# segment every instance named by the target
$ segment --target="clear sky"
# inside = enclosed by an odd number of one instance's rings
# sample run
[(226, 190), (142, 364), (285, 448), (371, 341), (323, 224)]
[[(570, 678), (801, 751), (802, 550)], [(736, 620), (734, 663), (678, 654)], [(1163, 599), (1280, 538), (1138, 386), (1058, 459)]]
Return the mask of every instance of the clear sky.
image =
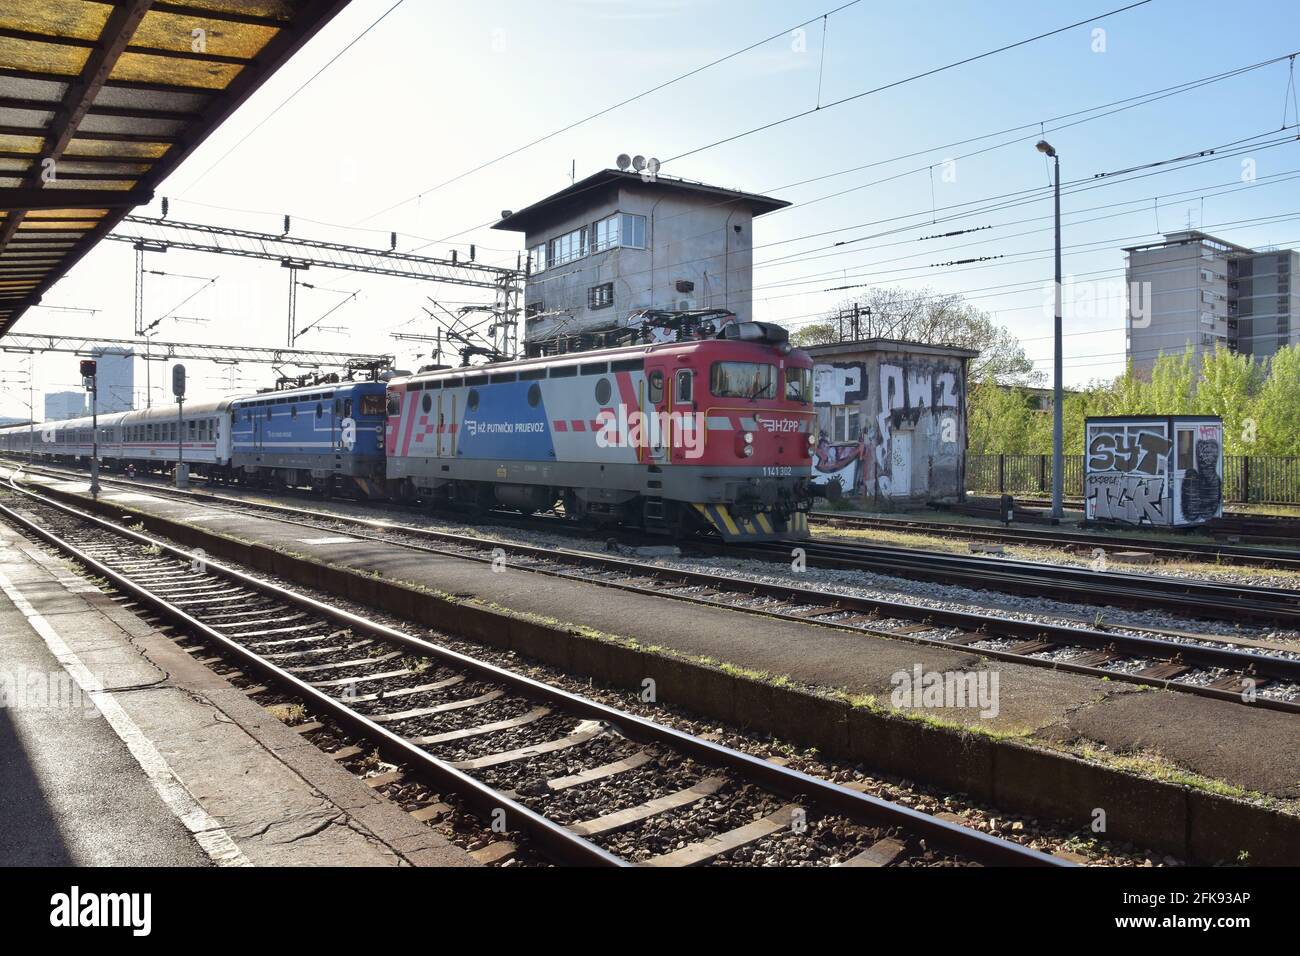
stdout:
[[(1088, 284), (1066, 316), (1066, 384), (1117, 374), (1123, 368), (1123, 247), (1190, 225), (1245, 245), (1300, 245), (1300, 142), (1271, 143), (1297, 132), (1289, 61), (1281, 62), (1082, 123), (1118, 102), (1300, 51), (1300, 3), (1270, 0), (1235, 6), (1207, 0), (1159, 0), (1057, 35), (839, 105), (835, 101), (1123, 6), (1125, 0), (862, 1), (820, 19), (845, 0), (479, 0), (473, 3), (406, 0), (262, 126), (271, 111), (390, 7), (394, 0), (356, 0), (162, 185), (173, 218), (276, 231), (287, 212), (301, 235), (386, 247), (389, 229), (400, 232), (399, 247), (446, 255), (475, 241), (480, 260), (513, 264), (523, 237), (476, 227), (522, 207), (632, 152), (662, 158), (668, 174), (775, 195), (795, 204), (755, 222), (755, 316), (794, 327), (815, 319), (847, 295), (827, 288), (865, 283), (962, 292), (1019, 336), (1041, 369), (1050, 371), (1051, 321), (1042, 283), (1052, 275), (1049, 167), (1033, 147), (1041, 122), (1063, 160), (1065, 272)], [(285, 337), (288, 274), (276, 264), (173, 251), (146, 264), (172, 275), (147, 277), (145, 315), (151, 321), (217, 277), (160, 328), (159, 339), (281, 346)], [(420, 308), (427, 296), (457, 304), (475, 296), (455, 287), (318, 270), (302, 277), (321, 287), (299, 291), (300, 329), (355, 291), (358, 295), (298, 343), (302, 347), (396, 353), (407, 368), (423, 360), (388, 333), (432, 331)], [(45, 305), (94, 309), (93, 314), (33, 308), (16, 330), (85, 331), (112, 338), (131, 337), (134, 257), (128, 244), (103, 243), (45, 296)], [(777, 33), (779, 38), (439, 189), (435, 185), (614, 103)], [(267, 365), (226, 370), (189, 363), (195, 397), (270, 385)], [(0, 355), (0, 414), (26, 417), (25, 357)], [(37, 390), (77, 387), (74, 355), (36, 359)], [(1240, 142), (1225, 153), (1092, 182), (1091, 177)], [(821, 111), (678, 159), (672, 157), (818, 105)], [(949, 239), (921, 240), (926, 235), (979, 226), (997, 227)], [(988, 210), (986, 200), (1028, 190), (1005, 209)], [(933, 265), (981, 255), (1004, 258), (962, 266)], [(154, 363), (155, 402), (170, 372)], [(802, 36), (787, 29), (813, 19)]]

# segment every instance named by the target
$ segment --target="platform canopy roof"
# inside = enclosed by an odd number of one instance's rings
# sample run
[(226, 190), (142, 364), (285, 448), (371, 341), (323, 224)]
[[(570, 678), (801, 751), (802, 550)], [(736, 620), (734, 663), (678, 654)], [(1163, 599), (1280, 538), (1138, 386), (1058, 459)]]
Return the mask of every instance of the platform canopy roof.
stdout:
[(157, 185), (294, 53), (348, 2), (344, 0), (186, 0), (179, 2), (72, 0), (5, 0), (0, 5), (0, 336), (136, 205), (149, 202)]

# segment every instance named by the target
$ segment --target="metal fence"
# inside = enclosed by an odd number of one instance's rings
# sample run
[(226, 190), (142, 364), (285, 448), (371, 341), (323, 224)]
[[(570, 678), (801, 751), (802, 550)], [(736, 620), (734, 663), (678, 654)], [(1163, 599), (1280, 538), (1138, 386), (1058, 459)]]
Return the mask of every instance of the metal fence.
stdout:
[[(1300, 504), (1300, 457), (1224, 456), (1224, 502), (1270, 504)], [(966, 459), (967, 491), (976, 494), (1050, 495), (1052, 483), (1052, 455), (971, 455)], [(1080, 499), (1083, 495), (1083, 455), (1067, 455), (1064, 459), (1064, 495)]]

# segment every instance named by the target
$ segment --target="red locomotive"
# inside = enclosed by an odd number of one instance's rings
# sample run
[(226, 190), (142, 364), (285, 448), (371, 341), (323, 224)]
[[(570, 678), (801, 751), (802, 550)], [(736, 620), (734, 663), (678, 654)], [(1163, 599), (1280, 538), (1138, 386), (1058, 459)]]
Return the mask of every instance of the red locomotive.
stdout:
[(815, 437), (811, 357), (791, 347), (784, 329), (761, 322), (731, 323), (711, 337), (659, 344), (637, 344), (464, 368), (430, 371), (389, 381), (386, 435), (387, 473), (392, 493), (475, 507), (507, 506), (529, 514), (562, 504), (568, 516), (680, 535), (711, 526), (728, 542), (807, 537), (807, 511), (813, 498), (811, 447)]

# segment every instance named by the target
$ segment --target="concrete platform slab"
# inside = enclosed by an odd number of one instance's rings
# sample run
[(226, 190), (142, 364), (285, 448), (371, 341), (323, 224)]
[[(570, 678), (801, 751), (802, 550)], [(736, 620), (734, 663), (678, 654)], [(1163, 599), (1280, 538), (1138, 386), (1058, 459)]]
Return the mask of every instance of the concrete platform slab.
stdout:
[(201, 665), (162, 634), (6, 526), (0, 527), (0, 772), (0, 865), (476, 865), (466, 854), (374, 792), (214, 672)]

